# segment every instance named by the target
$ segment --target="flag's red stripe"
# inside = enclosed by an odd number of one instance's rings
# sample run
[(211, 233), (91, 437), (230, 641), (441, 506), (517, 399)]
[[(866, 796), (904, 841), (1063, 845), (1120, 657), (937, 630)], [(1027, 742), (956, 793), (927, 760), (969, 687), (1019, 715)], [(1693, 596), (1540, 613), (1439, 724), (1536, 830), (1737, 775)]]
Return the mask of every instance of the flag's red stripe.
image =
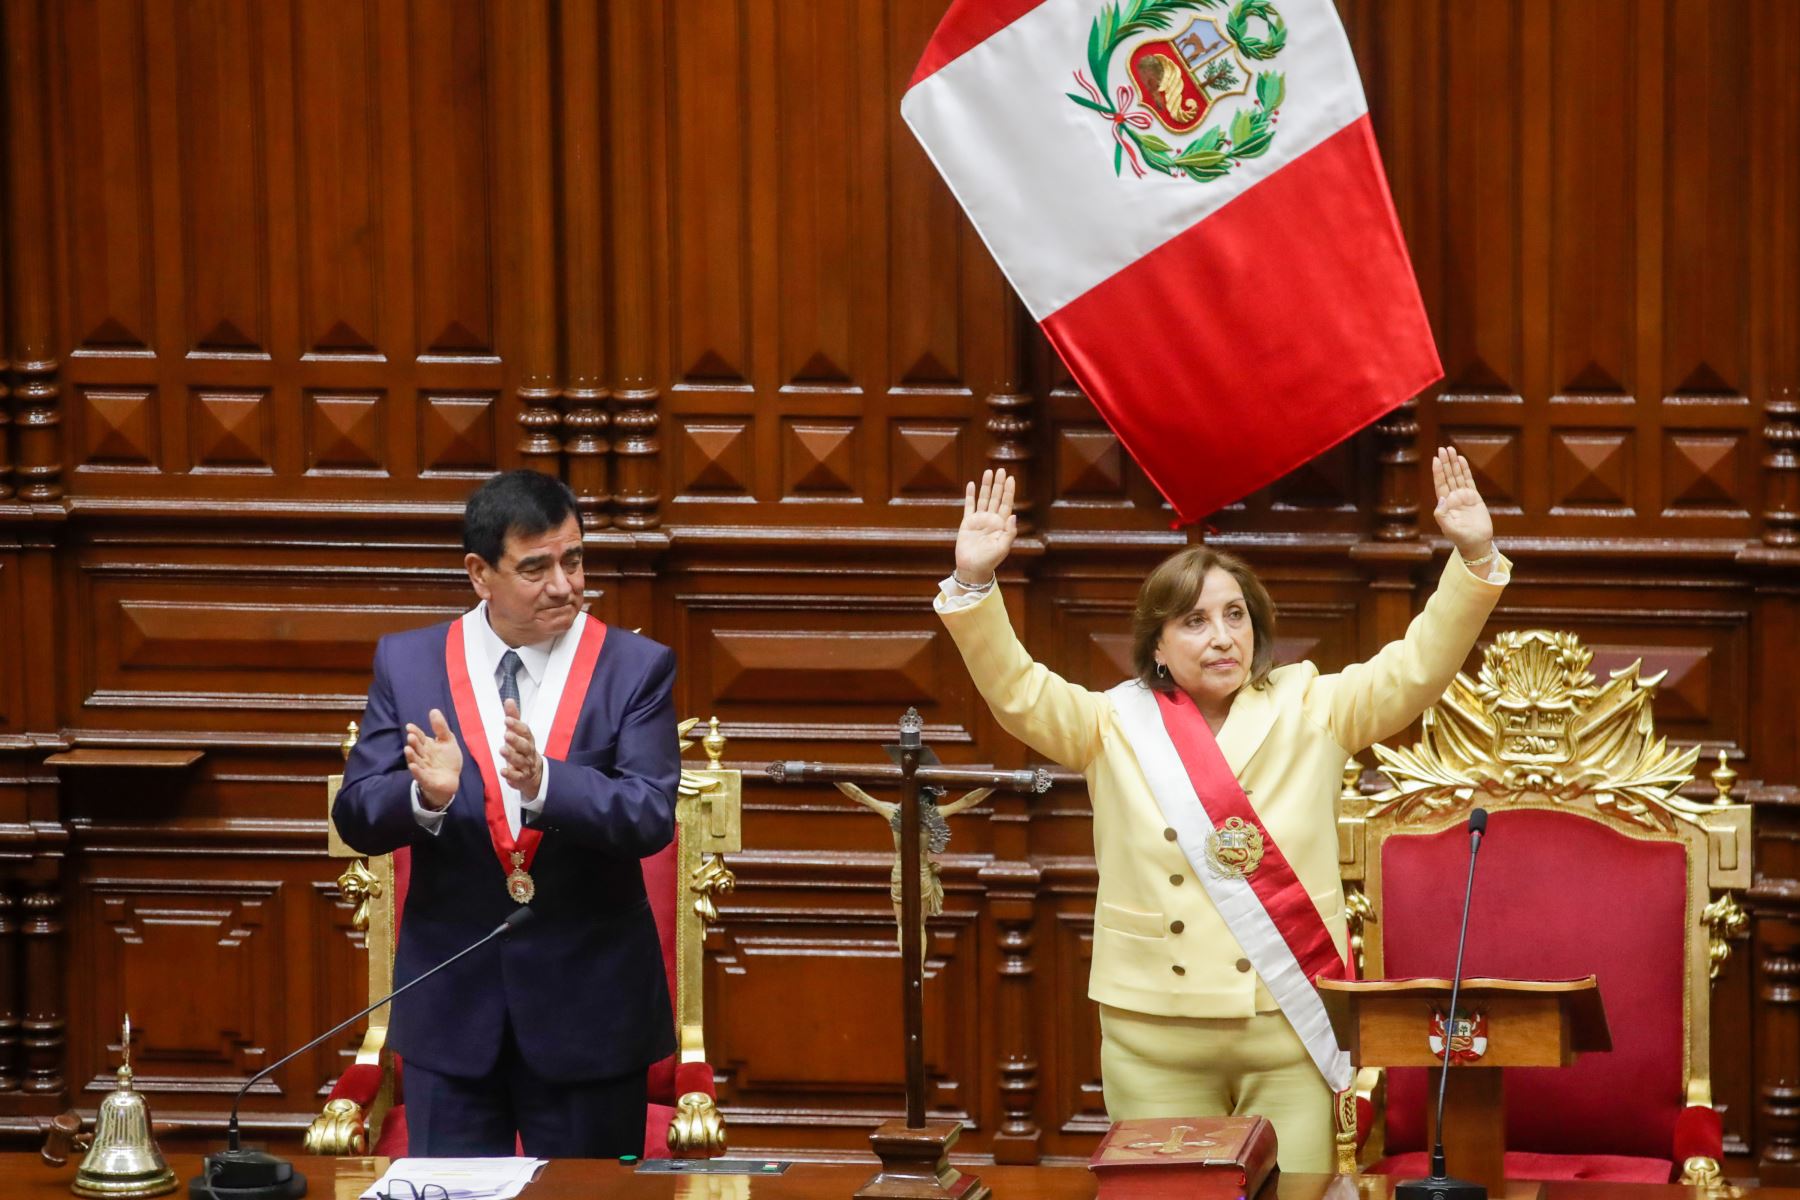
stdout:
[(1344, 978), (1344, 964), (1324, 922), (1294, 870), (1257, 815), (1195, 705), (1184, 696), (1157, 692), (1156, 698), (1167, 733), (1194, 786), (1197, 797), (1216, 829), (1234, 816), (1256, 827), (1264, 837), (1264, 855), (1248, 882), (1308, 978)]
[[(1366, 115), (1192, 227), (1053, 313), (1042, 326), (1086, 393), (1184, 521), (1194, 521), (1282, 476), (1428, 387), (1443, 374)], [(1130, 219), (1122, 213), (1093, 219)]]
[(950, 7), (941, 20), (922, 56), (908, 85), (909, 89), (1040, 5), (1045, 0), (951, 0)]

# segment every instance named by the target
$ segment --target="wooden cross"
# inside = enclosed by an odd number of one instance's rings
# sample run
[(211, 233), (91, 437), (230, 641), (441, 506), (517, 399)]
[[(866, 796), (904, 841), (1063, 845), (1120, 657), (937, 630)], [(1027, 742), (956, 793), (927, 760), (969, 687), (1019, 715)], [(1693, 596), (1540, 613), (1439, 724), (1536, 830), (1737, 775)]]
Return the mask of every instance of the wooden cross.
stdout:
[(1038, 795), (1048, 790), (1053, 778), (1048, 770), (999, 771), (920, 764), (926, 752), (922, 739), (924, 722), (917, 710), (910, 707), (899, 723), (898, 763), (860, 766), (789, 761), (769, 764), (768, 777), (779, 783), (815, 782), (850, 783), (861, 787), (900, 786), (901, 943), (907, 1126), (915, 1130), (925, 1127), (925, 1066), (923, 1032), (920, 809), (922, 786), (986, 787)]

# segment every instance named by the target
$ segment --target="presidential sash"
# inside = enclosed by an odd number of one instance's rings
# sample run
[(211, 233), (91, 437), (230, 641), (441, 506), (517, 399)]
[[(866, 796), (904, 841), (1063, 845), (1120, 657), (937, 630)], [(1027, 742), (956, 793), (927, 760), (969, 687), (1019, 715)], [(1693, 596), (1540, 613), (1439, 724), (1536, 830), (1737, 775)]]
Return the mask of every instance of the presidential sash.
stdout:
[[(504, 708), (493, 680), (472, 681), (467, 664), (481, 661), (478, 622), (484, 619), (478, 609), (457, 619), (449, 628), (446, 641), (446, 664), (452, 698), (465, 752), (474, 755), (483, 782), (486, 823), (512, 898), (523, 905), (536, 893), (529, 869), (543, 838), (542, 831), (522, 826), (515, 836), (506, 815), (505, 795), (514, 789), (501, 778), (498, 769), (504, 732)], [(552, 652), (543, 679), (524, 718), (542, 758), (564, 759), (606, 635), (606, 624), (581, 612)]]
[(1190, 700), (1152, 691), (1133, 679), (1107, 692), (1167, 825), (1236, 940), (1308, 1050), (1328, 1085), (1336, 1092), (1349, 1087), (1353, 1074), (1348, 1054), (1340, 1049), (1313, 979), (1345, 977), (1345, 966), (1310, 896), (1258, 817), (1201, 714)]

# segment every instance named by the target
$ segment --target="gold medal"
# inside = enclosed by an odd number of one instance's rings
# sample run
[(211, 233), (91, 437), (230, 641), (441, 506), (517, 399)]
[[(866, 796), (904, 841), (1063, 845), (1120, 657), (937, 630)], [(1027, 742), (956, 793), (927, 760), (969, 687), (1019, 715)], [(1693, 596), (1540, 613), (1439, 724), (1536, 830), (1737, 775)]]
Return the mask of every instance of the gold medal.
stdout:
[(1216, 876), (1223, 878), (1247, 878), (1256, 871), (1264, 855), (1264, 840), (1257, 826), (1233, 815), (1206, 838), (1205, 853), (1209, 867)]
[(524, 856), (522, 852), (515, 851), (510, 854), (513, 867), (506, 880), (508, 894), (519, 904), (527, 904), (535, 897), (535, 883), (531, 876), (524, 868)]

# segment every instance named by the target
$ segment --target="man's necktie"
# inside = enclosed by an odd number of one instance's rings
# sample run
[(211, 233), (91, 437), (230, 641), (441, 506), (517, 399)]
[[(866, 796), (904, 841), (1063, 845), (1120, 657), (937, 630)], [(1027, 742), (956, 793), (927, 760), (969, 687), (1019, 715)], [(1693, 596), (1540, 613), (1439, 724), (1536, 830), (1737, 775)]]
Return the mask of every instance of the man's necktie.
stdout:
[(522, 665), (522, 661), (515, 651), (508, 649), (500, 661), (501, 676), (499, 683), (499, 690), (503, 705), (506, 700), (512, 700), (522, 713), (522, 705), (516, 676)]

